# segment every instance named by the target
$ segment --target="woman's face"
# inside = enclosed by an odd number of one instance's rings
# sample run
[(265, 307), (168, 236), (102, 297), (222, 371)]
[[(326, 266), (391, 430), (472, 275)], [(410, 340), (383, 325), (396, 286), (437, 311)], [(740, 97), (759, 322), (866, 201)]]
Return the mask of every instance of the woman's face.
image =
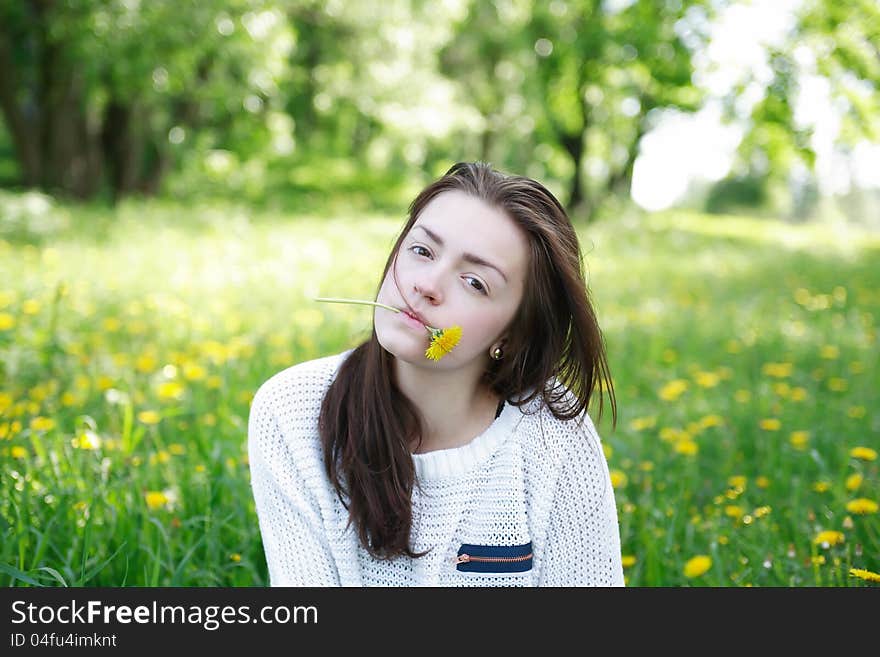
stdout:
[(455, 190), (441, 193), (430, 201), (406, 235), (380, 289), (377, 301), (396, 308), (415, 311), (433, 328), (442, 328), (457, 325), (462, 328), (462, 336), (457, 346), (439, 361), (431, 361), (425, 357), (431, 333), (407, 320), (404, 315), (376, 307), (374, 313), (374, 323), (379, 343), (393, 355), (412, 364), (448, 369), (458, 368), (479, 359), (484, 366), (491, 348), (503, 335), (503, 331), (514, 316), (522, 299), (528, 259), (527, 236), (505, 213), (461, 191)]

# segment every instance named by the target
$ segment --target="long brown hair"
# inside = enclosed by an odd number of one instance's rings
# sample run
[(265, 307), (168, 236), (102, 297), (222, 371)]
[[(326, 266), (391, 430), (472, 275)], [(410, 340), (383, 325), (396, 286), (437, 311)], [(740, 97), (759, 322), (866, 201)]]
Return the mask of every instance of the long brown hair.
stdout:
[[(503, 359), (496, 361), (487, 356), (482, 382), (501, 398), (520, 407), (540, 395), (556, 418), (563, 420), (575, 419), (588, 408), (594, 390), (599, 392), (599, 419), (604, 408), (603, 391), (609, 393), (616, 428), (616, 403), (602, 336), (585, 282), (582, 256), (575, 229), (561, 204), (543, 185), (527, 177), (502, 174), (486, 163), (458, 163), (420, 192), (409, 206), (408, 218), (392, 250), (379, 281), (380, 287), (403, 241), (426, 205), (443, 191), (461, 190), (506, 213), (528, 235), (529, 259), (521, 305), (508, 327)], [(356, 528), (360, 542), (375, 558), (388, 559), (401, 555), (423, 556), (409, 547), (412, 520), (411, 493), (416, 480), (410, 440), (423, 434), (419, 411), (400, 391), (393, 377), (392, 356), (379, 344), (374, 325), (370, 339), (353, 349), (340, 367), (323, 400), (318, 423), (327, 474)]]

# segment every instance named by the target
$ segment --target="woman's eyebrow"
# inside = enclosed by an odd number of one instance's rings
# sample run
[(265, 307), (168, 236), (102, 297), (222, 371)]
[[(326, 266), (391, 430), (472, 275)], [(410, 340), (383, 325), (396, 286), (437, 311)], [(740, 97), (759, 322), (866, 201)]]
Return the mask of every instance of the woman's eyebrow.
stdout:
[[(478, 265), (494, 269), (500, 274), (506, 283), (509, 281), (501, 269), (479, 256), (466, 252), (462, 254), (463, 260)], [(422, 229), (432, 240), (442, 247), (445, 244), (443, 239), (436, 233), (423, 225), (420, 224), (413, 227)]]

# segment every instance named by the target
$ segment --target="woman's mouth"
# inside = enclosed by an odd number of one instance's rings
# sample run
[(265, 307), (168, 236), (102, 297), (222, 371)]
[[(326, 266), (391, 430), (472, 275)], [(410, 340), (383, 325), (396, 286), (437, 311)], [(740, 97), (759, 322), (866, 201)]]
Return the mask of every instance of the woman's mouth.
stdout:
[(407, 311), (403, 309), (400, 314), (403, 319), (405, 323), (415, 328), (424, 329), (424, 324), (418, 319)]

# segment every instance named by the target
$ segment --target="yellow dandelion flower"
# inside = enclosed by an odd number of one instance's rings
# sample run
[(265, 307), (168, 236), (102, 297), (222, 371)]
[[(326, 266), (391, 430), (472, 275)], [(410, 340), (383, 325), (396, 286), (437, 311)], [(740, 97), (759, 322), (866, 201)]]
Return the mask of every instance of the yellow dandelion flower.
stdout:
[(833, 530), (826, 530), (820, 532), (814, 537), (813, 542), (814, 544), (825, 548), (837, 545), (844, 542), (845, 538), (844, 534), (841, 532)]
[(684, 573), (685, 577), (692, 578), (698, 577), (706, 573), (712, 567), (712, 561), (710, 557), (706, 555), (697, 555), (687, 561), (684, 567)]
[(790, 444), (796, 449), (801, 450), (805, 450), (809, 439), (809, 432), (804, 430), (799, 430), (790, 433), (789, 440)]
[(867, 581), (873, 582), (880, 583), (880, 574), (864, 569), (850, 568), (849, 575)]
[(606, 460), (610, 460), (613, 455), (613, 449), (611, 445), (603, 441), (602, 445), (602, 449)]
[(686, 439), (677, 441), (674, 446), (674, 451), (677, 453), (688, 456), (696, 455), (699, 451), (699, 446), (695, 441)]
[(460, 326), (453, 326), (448, 328), (431, 330), (432, 335), (430, 344), (425, 353), (426, 357), (431, 360), (438, 361), (451, 351), (457, 345), (461, 338), (462, 330)]
[(784, 382), (778, 382), (773, 385), (774, 392), (781, 397), (785, 397), (789, 395), (791, 389), (788, 383)]
[(734, 488), (741, 489), (745, 489), (747, 482), (747, 477), (743, 475), (731, 475), (727, 481), (728, 485)]
[(791, 401), (802, 401), (807, 397), (807, 392), (805, 388), (801, 387), (795, 387), (791, 389), (789, 397)]
[(188, 362), (183, 365), (183, 374), (186, 379), (196, 381), (204, 379), (207, 374), (205, 368), (193, 362)]
[(11, 457), (17, 459), (22, 459), (27, 457), (27, 451), (24, 447), (16, 445), (11, 447), (10, 452)]
[(687, 390), (688, 384), (686, 380), (680, 379), (674, 379), (663, 386), (659, 392), (659, 396), (666, 401), (675, 401)]
[(629, 568), (633, 566), (638, 561), (634, 555), (622, 555), (621, 562), (623, 568)]
[(626, 474), (622, 470), (615, 469), (610, 472), (611, 483), (613, 488), (619, 488), (626, 485), (628, 481)]
[(850, 449), (850, 456), (854, 458), (869, 461), (874, 461), (877, 457), (877, 451), (871, 448), (860, 446)]
[(770, 486), (770, 482), (769, 478), (763, 475), (761, 475), (756, 478), (755, 482), (758, 487), (764, 489)]
[(166, 493), (161, 491), (149, 491), (145, 493), (145, 500), (149, 509), (154, 510), (167, 506), (170, 500)]
[(158, 359), (153, 353), (145, 353), (140, 355), (139, 355), (135, 361), (135, 368), (142, 373), (151, 373), (158, 367)]
[(847, 380), (837, 377), (833, 377), (827, 380), (827, 384), (828, 388), (833, 391), (844, 391), (848, 389), (848, 384)]
[(201, 473), (205, 472), (206, 468), (203, 464), (197, 464), (194, 469), (196, 473)]
[(779, 419), (775, 418), (765, 418), (760, 420), (759, 425), (762, 429), (770, 431), (775, 431), (781, 429), (781, 423)]
[(813, 484), (812, 488), (815, 492), (822, 493), (827, 492), (831, 487), (829, 482), (825, 481), (818, 481)]
[(863, 476), (859, 473), (855, 473), (846, 478), (845, 486), (848, 491), (855, 491), (862, 485), (863, 481)]
[(736, 519), (740, 518), (743, 515), (744, 511), (741, 506), (733, 505), (729, 505), (725, 507), (724, 512), (726, 516)]
[(162, 382), (158, 387), (157, 392), (161, 400), (162, 399), (178, 399), (184, 394), (184, 386), (178, 382), (173, 381)]
[(766, 363), (762, 368), (762, 372), (767, 375), (778, 378), (785, 378), (791, 375), (792, 367), (792, 363), (785, 362), (783, 363), (772, 363)]
[(873, 514), (878, 512), (878, 503), (872, 500), (865, 498), (859, 498), (849, 501), (846, 505), (847, 511), (860, 515)]
[(173, 443), (168, 446), (168, 450), (171, 454), (176, 455), (183, 455), (185, 452), (185, 448), (183, 444), (177, 443)]
[(821, 348), (820, 353), (820, 357), (829, 360), (838, 359), (840, 352), (838, 347), (834, 345), (826, 345)]
[(651, 416), (647, 417), (634, 418), (630, 423), (629, 426), (631, 430), (639, 431), (644, 429), (653, 428), (656, 424), (657, 416)]
[(241, 560), (241, 555), (238, 553), (234, 553), (229, 556), (230, 560), (238, 564)]
[(711, 414), (702, 417), (698, 422), (698, 426), (703, 429), (709, 428), (715, 426), (722, 426), (724, 421), (720, 415), (715, 414)]
[(709, 388), (717, 386), (720, 381), (720, 377), (717, 373), (700, 371), (695, 374), (695, 381), (699, 386)]
[(748, 403), (751, 398), (751, 391), (744, 389), (738, 389), (734, 394), (734, 399), (739, 403)]
[(769, 505), (765, 505), (756, 508), (753, 513), (754, 517), (761, 518), (771, 513), (772, 509)]
[(53, 419), (40, 416), (31, 419), (30, 424), (30, 429), (34, 431), (49, 431), (55, 427), (55, 422)]
[(137, 418), (141, 423), (151, 425), (159, 423), (161, 417), (157, 411), (151, 410), (145, 410), (138, 413)]
[(826, 559), (824, 555), (817, 555), (811, 557), (811, 563), (816, 566), (823, 565), (826, 563)]
[(16, 324), (16, 320), (14, 316), (8, 313), (0, 313), (0, 331), (5, 331), (14, 328)]
[(101, 445), (101, 439), (99, 435), (90, 430), (86, 429), (81, 435), (72, 440), (73, 447), (80, 449), (95, 450), (99, 449)]

